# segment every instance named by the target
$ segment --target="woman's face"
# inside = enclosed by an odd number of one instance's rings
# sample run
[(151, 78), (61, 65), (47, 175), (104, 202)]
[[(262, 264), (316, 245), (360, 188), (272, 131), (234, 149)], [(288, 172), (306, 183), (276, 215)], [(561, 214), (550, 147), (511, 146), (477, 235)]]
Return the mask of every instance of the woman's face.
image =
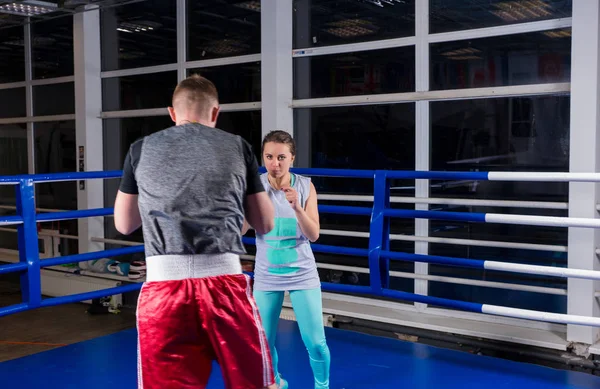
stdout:
[(263, 156), (264, 164), (270, 176), (276, 178), (280, 178), (287, 174), (294, 160), (294, 156), (291, 154), (289, 146), (287, 144), (272, 142), (268, 142), (264, 145)]

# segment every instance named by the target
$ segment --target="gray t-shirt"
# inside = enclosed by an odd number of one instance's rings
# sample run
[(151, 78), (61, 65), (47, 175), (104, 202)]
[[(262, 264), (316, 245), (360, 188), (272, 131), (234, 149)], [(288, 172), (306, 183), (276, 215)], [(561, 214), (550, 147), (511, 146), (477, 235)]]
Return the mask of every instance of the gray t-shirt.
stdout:
[(169, 128), (142, 138), (131, 145), (125, 159), (120, 189), (124, 193), (137, 194), (147, 257), (159, 255), (183, 255), (229, 253), (242, 254), (246, 252), (241, 239), (241, 232), (244, 216), (244, 207), (246, 195), (262, 192), (264, 188), (260, 180), (257, 161), (249, 144), (239, 136), (198, 124), (187, 124)]

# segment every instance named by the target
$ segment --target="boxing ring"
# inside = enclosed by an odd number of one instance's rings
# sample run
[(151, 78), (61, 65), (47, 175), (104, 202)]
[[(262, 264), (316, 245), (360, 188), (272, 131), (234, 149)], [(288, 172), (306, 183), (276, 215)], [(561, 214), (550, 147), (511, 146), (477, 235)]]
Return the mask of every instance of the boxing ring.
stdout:
[[(423, 219), (540, 226), (600, 228), (600, 219), (396, 209), (390, 206), (390, 180), (431, 180), (600, 182), (599, 173), (438, 172), (343, 170), (331, 169), (293, 169), (295, 173), (313, 176), (374, 180), (372, 207), (319, 205), (320, 214), (362, 215), (370, 217), (369, 248), (347, 247), (313, 244), (314, 252), (364, 258), (368, 260), (369, 286), (351, 285), (322, 282), (323, 291), (386, 298), (485, 314), (558, 323), (600, 327), (600, 317), (579, 316), (460, 301), (405, 292), (390, 288), (390, 261), (415, 262), (565, 278), (600, 280), (600, 272), (585, 270), (399, 252), (390, 250), (390, 219), (395, 218)], [(326, 327), (332, 358), (331, 389), (402, 388), (464, 387), (465, 383), (492, 388), (542, 387), (547, 388), (600, 388), (600, 377), (577, 372), (549, 368), (438, 348), (426, 345), (379, 337)], [(0, 308), (0, 317), (39, 308), (84, 301), (139, 290), (142, 284), (136, 283), (90, 292), (42, 299), (40, 270), (49, 267), (143, 252), (143, 245), (59, 257), (40, 260), (37, 223), (112, 215), (112, 208), (45, 213), (35, 213), (35, 187), (37, 183), (121, 178), (121, 171), (107, 171), (0, 177), (0, 185), (16, 186), (17, 215), (0, 217), (0, 226), (17, 225), (19, 249), (19, 263), (0, 265), (0, 274), (19, 272), (23, 302)], [(48, 386), (66, 388), (136, 388), (136, 331), (130, 330), (0, 363), (0, 376), (6, 387), (33, 388)], [(305, 350), (294, 322), (283, 320), (278, 338), (281, 369), (292, 388), (312, 388), (312, 375)], [(209, 388), (222, 388), (222, 381), (216, 365)], [(244, 237), (244, 244), (254, 245), (254, 239)]]

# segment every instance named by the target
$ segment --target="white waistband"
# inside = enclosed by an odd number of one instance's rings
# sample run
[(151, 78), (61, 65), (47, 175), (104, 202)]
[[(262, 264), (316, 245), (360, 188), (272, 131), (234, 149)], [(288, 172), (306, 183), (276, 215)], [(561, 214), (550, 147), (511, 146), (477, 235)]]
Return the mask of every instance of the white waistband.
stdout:
[(163, 281), (178, 280), (194, 278), (202, 278), (222, 275), (241, 274), (242, 270), (239, 256), (235, 254), (225, 253), (224, 254), (198, 255), (167, 255), (153, 256), (146, 258), (147, 271), (146, 278), (146, 282), (157, 281)]

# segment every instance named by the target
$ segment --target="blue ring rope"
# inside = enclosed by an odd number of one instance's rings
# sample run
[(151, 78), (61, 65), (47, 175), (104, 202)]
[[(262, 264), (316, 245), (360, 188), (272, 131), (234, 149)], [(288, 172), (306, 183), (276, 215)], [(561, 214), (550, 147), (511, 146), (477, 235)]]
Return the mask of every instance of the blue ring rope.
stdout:
[[(490, 180), (489, 172), (443, 172), (421, 171), (389, 171), (334, 169), (311, 169), (293, 168), (293, 172), (310, 176), (376, 179), (380, 183), (393, 179), (468, 180), (481, 181)], [(315, 252), (375, 258), (379, 267), (379, 261), (388, 259), (401, 261), (422, 262), (483, 269), (487, 261), (439, 256), (422, 255), (382, 250), (382, 247), (371, 247), (367, 249), (313, 244), (312, 247)], [(381, 217), (420, 218), (468, 222), (486, 222), (486, 214), (395, 209), (383, 208), (375, 212), (375, 208), (346, 206), (320, 205), (319, 212), (328, 213), (371, 216), (371, 220), (381, 220)], [(327, 283), (322, 283), (324, 290), (352, 293), (375, 295), (474, 312), (482, 312), (484, 305), (410, 293), (382, 287), (358, 286)], [(45, 267), (144, 252), (144, 245), (59, 257), (40, 261), (34, 254), (32, 258), (22, 258), (19, 263), (0, 266), (0, 274), (21, 271), (28, 271)], [(38, 296), (31, 296), (32, 292), (39, 291), (39, 285), (28, 285), (30, 303), (22, 303), (7, 307), (0, 308), (0, 316), (35, 308), (41, 306), (50, 306), (86, 300), (137, 290), (141, 287), (141, 282), (128, 285), (92, 292), (40, 300)], [(113, 208), (100, 208), (96, 209), (34, 214), (30, 213), (26, 221), (20, 216), (5, 216), (0, 221), (6, 223), (24, 223), (18, 230), (22, 242), (21, 234), (26, 233), (30, 242), (32, 234), (38, 234), (34, 229), (36, 222), (71, 219), (113, 215)], [(95, 172), (24, 175), (8, 177), (0, 177), (0, 184), (19, 184), (21, 189), (30, 188), (33, 183), (80, 180), (120, 178), (122, 171)], [(28, 193), (22, 196), (23, 207), (33, 207), (33, 199)], [(389, 196), (389, 188), (384, 190), (376, 190), (375, 195)], [(255, 239), (243, 237), (242, 241), (246, 244), (255, 244)], [(252, 276), (252, 271), (243, 273)]]

